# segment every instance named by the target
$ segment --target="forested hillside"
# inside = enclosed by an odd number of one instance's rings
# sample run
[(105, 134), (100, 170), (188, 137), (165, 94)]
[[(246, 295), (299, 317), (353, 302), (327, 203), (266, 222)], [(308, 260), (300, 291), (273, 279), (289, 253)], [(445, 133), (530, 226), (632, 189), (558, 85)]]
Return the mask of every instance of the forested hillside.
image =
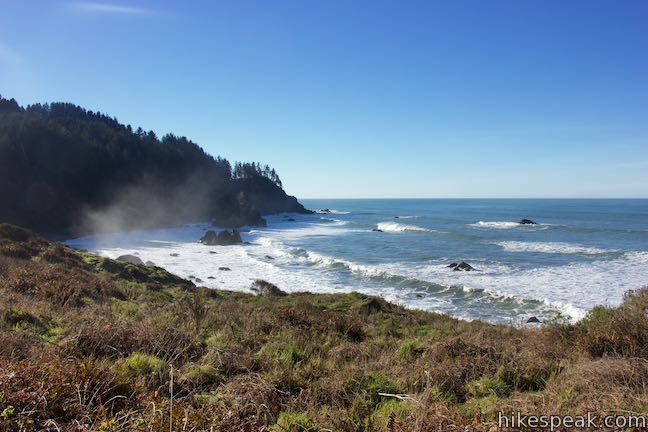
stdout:
[(257, 163), (236, 163), (234, 169), (228, 160), (210, 155), (187, 138), (168, 134), (160, 138), (153, 132), (125, 125), (102, 113), (89, 111), (69, 103), (38, 104), (22, 107), (14, 100), (0, 97), (0, 222), (9, 222), (46, 232), (105, 230), (166, 225), (215, 217), (235, 225), (257, 220), (260, 214), (286, 211), (301, 212), (306, 211), (296, 199), (287, 195), (275, 170)]

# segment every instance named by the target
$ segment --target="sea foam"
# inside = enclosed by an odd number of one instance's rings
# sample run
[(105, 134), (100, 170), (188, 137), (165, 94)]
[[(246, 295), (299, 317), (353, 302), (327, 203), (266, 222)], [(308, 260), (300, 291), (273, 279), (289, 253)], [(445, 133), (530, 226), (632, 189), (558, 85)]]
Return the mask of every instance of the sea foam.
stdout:
[(398, 223), (394, 222), (381, 222), (376, 225), (377, 229), (379, 229), (385, 232), (399, 233), (406, 232), (435, 232), (429, 229), (413, 225), (403, 224)]
[(499, 246), (508, 251), (515, 252), (529, 252), (548, 253), (571, 254), (580, 254), (593, 255), (617, 252), (617, 250), (611, 249), (606, 249), (595, 247), (591, 247), (561, 242), (533, 242), (511, 241), (503, 241), (495, 243)]

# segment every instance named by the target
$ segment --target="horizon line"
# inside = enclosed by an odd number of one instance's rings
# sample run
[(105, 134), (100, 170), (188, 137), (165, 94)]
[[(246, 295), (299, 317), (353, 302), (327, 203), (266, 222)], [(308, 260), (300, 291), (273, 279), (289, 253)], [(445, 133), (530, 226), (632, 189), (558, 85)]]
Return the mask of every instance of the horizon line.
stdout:
[(648, 200), (648, 196), (644, 197), (336, 197), (297, 197), (301, 200), (423, 200), (454, 199), (458, 200), (463, 199), (473, 199), (496, 200), (506, 199), (517, 200)]

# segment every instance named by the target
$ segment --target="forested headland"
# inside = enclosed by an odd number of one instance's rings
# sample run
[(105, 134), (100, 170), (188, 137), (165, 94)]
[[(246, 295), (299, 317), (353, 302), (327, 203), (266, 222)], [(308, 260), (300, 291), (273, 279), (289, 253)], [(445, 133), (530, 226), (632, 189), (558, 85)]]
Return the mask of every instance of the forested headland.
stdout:
[(232, 226), (260, 223), (261, 214), (283, 212), (308, 212), (296, 199), (284, 192), (280, 178), (274, 169), (258, 163), (231, 163), (226, 159), (209, 155), (198, 145), (187, 138), (169, 134), (159, 137), (153, 132), (120, 123), (116, 118), (69, 103), (32, 104), (23, 108), (14, 100), (0, 97), (0, 221), (13, 223), (47, 233), (74, 233), (160, 226), (215, 218)]

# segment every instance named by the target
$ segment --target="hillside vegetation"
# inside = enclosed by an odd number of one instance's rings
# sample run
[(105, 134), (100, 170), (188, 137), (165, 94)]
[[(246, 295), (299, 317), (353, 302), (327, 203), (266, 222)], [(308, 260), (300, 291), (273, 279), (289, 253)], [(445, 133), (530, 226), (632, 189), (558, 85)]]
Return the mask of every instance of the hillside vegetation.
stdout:
[(268, 282), (255, 282), (256, 295), (200, 288), (157, 267), (135, 265), (112, 260), (47, 241), (25, 229), (5, 224), (0, 227), (0, 431), (159, 431), (171, 429), (175, 431), (366, 431), (492, 430), (498, 411), (546, 414), (645, 412), (648, 405), (648, 291), (630, 293), (620, 308), (595, 308), (580, 324), (548, 323), (536, 330), (457, 320), (444, 315), (407, 309), (361, 294), (322, 295), (306, 293), (286, 294)]
[(230, 221), (235, 225), (245, 225), (259, 220), (261, 213), (292, 212), (306, 212), (302, 205), (283, 191), (281, 180), (274, 169), (255, 163), (237, 163), (232, 166), (228, 160), (208, 155), (201, 147), (186, 138), (168, 134), (159, 139), (154, 132), (125, 125), (102, 113), (89, 111), (69, 103), (36, 104), (21, 108), (15, 100), (0, 98), (0, 222), (16, 223), (43, 232), (118, 230), (137, 227), (151, 227), (214, 218)]

